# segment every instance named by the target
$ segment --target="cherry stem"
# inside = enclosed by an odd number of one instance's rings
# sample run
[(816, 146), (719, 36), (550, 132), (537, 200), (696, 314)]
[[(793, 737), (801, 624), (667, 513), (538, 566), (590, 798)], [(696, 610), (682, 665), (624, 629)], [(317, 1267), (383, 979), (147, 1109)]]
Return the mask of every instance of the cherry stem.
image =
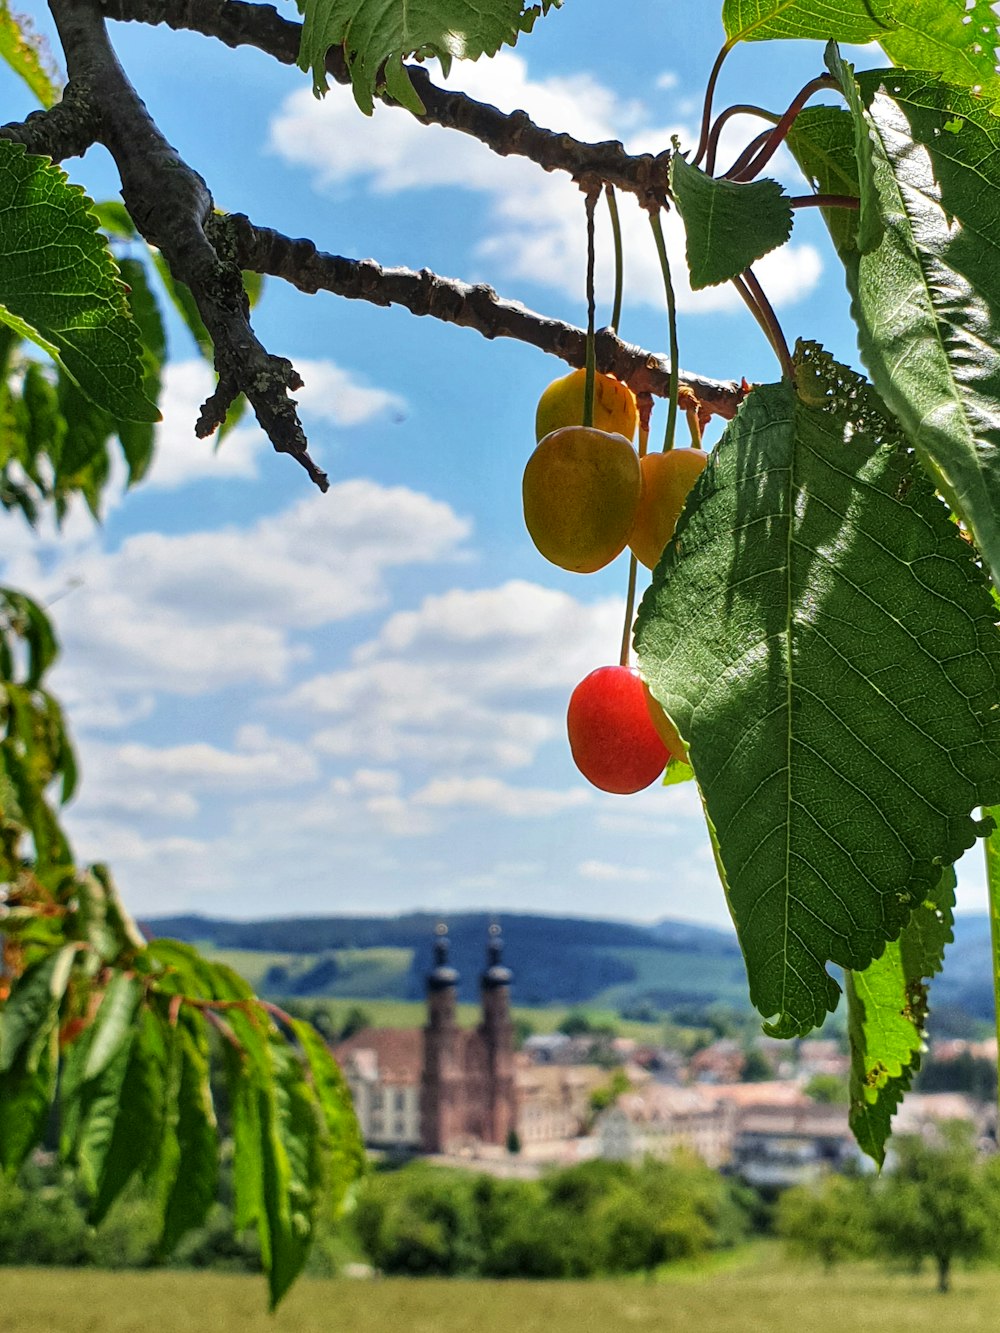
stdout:
[[(628, 668), (630, 659), (631, 633), (633, 619), (637, 578), (637, 558), (633, 551), (630, 556), (624, 625), (620, 654), (620, 666)], [(649, 429), (652, 406), (652, 396), (648, 394), (637, 395), (639, 412), (638, 453), (640, 460), (646, 455), (648, 447)]]
[(610, 326), (613, 333), (617, 334), (620, 321), (623, 296), (623, 249), (620, 219), (614, 187), (610, 183), (606, 183), (605, 192), (612, 229), (614, 250), (615, 272), (614, 298)]
[(767, 337), (773, 349), (781, 367), (783, 377), (790, 380), (795, 377), (790, 353), (782, 329), (773, 309), (758, 281), (749, 267), (740, 275), (732, 280), (736, 288)]
[(701, 421), (697, 407), (686, 411), (686, 415), (691, 436), (691, 447), (701, 449), (703, 446)]
[(723, 64), (734, 43), (727, 42), (718, 53), (707, 82), (699, 142), (694, 156), (690, 164), (697, 167), (705, 154), (708, 144), (711, 121), (712, 103), (717, 82)]
[(736, 104), (728, 108), (717, 117), (711, 129), (705, 161), (705, 172), (714, 176), (719, 139), (724, 125), (731, 119), (738, 115), (748, 115), (767, 120), (774, 126), (780, 121), (777, 115), (755, 105), (749, 104)]
[(588, 189), (585, 202), (587, 226), (587, 253), (586, 292), (588, 312), (585, 358), (585, 376), (583, 414), (583, 427), (593, 427), (594, 399), (596, 374), (595, 329), (596, 304), (595, 295), (595, 210), (599, 187)]
[(620, 655), (620, 666), (629, 667), (631, 640), (631, 631), (634, 614), (635, 597), (637, 578), (637, 558), (634, 553), (630, 553), (629, 569), (624, 626)]
[(764, 167), (784, 140), (796, 118), (808, 100), (817, 92), (829, 90), (835, 87), (835, 82), (830, 75), (824, 74), (806, 83), (793, 100), (772, 131), (768, 132), (767, 140), (756, 157), (744, 165), (742, 157), (726, 174), (726, 179), (741, 182), (752, 180)]
[(793, 209), (809, 207), (820, 207), (843, 208), (857, 210), (860, 206), (860, 199), (856, 196), (852, 196), (816, 193), (807, 195), (790, 197), (788, 202)]
[(679, 357), (675, 297), (660, 216), (660, 211), (656, 210), (649, 213), (664, 283), (668, 314), (670, 344), (669, 348), (670, 368), (668, 413), (663, 448), (664, 452), (673, 449), (678, 407), (679, 383)]

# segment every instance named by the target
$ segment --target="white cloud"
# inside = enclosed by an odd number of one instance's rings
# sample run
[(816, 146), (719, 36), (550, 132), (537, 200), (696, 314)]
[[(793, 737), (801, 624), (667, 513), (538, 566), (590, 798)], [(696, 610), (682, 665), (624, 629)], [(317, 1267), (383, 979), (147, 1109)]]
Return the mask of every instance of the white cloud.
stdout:
[(379, 608), (389, 598), (385, 575), (397, 566), (453, 560), (471, 526), (444, 503), (403, 487), (388, 488), (361, 479), (347, 481), (246, 526), (181, 534), (146, 532), (127, 538), (115, 553), (100, 552), (93, 539), (65, 553), (19, 553), (10, 579), (45, 600), (74, 580), (71, 594), (57, 601), (52, 611), (67, 654), (57, 673), (57, 687), (70, 700), (89, 701), (91, 710), (129, 713), (139, 705), (121, 696), (129, 691), (143, 699), (158, 689), (189, 696), (247, 681), (274, 685), (283, 681), (304, 650), (294, 644), (288, 631), (315, 628)]
[(573, 686), (606, 657), (620, 634), (621, 604), (614, 598), (586, 605), (563, 593), (518, 580), (490, 589), (451, 592), (426, 598), (418, 610), (391, 615), (378, 636), (358, 649), (352, 666), (307, 680), (290, 694), (287, 704), (331, 724), (319, 730), (312, 741), (323, 754), (362, 756), (383, 763), (410, 761), (482, 771), (483, 764), (515, 769), (531, 763), (542, 745), (564, 731), (566, 702)]
[(471, 778), (453, 777), (436, 779), (417, 792), (412, 798), (415, 805), (442, 809), (475, 808), (512, 818), (546, 818), (590, 803), (591, 795), (586, 789), (579, 788), (562, 791), (537, 788), (519, 788), (492, 777), (479, 776)]
[[(202, 358), (169, 363), (165, 368), (161, 404), (164, 419), (157, 428), (155, 460), (143, 485), (147, 488), (172, 489), (203, 479), (254, 479), (259, 473), (262, 455), (271, 453), (271, 445), (255, 421), (252, 408), (247, 407), (239, 425), (220, 442), (217, 435), (204, 439), (197, 438), (194, 429), (202, 404), (216, 388), (216, 375)], [(294, 395), (304, 420), (312, 419), (341, 429), (360, 425), (388, 410), (400, 412), (406, 407), (403, 400), (389, 391), (367, 385), (353, 373), (325, 360), (292, 358), (305, 383)]]
[(578, 874), (585, 879), (613, 883), (648, 883), (653, 881), (655, 877), (653, 871), (644, 867), (625, 867), (596, 860), (587, 860), (579, 864), (577, 868)]
[[(373, 118), (360, 120), (348, 91), (333, 89), (321, 104), (304, 88), (289, 97), (271, 123), (271, 147), (287, 161), (311, 171), (319, 189), (336, 191), (360, 182), (377, 194), (445, 187), (473, 190), (491, 196), (490, 229), (474, 248), (492, 280), (495, 275), (525, 279), (579, 298), (586, 261), (582, 195), (564, 173), (545, 173), (524, 158), (497, 156), (470, 136), (419, 123), (404, 110), (378, 105)], [(624, 138), (632, 151), (656, 153), (669, 146), (674, 132), (688, 145), (696, 138), (692, 128), (679, 123), (656, 126), (642, 102), (623, 100), (589, 75), (531, 80), (524, 59), (504, 51), (490, 61), (456, 63), (447, 84), (506, 111), (522, 108), (539, 124), (590, 141)], [(662, 279), (646, 215), (632, 198), (622, 198), (620, 208), (626, 256), (626, 296), (634, 302), (663, 307)], [(823, 266), (819, 253), (810, 245), (788, 245), (759, 264), (759, 276), (774, 304), (782, 306), (803, 298), (816, 286)], [(667, 216), (666, 234), (679, 310), (702, 314), (740, 307), (740, 299), (729, 284), (694, 294), (687, 281), (682, 227), (675, 212)], [(609, 224), (602, 208), (598, 215), (598, 286), (605, 297), (611, 294), (613, 263)], [(723, 136), (719, 161), (731, 160), (745, 141), (745, 131), (733, 126)], [(776, 159), (772, 170), (785, 175), (793, 168), (785, 152)]]

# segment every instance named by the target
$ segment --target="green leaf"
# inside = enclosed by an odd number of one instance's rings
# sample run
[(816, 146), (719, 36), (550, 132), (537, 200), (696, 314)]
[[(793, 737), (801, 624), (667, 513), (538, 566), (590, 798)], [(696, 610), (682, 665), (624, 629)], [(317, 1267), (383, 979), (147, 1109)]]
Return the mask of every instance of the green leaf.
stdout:
[(848, 1027), (851, 1052), (850, 1091), (850, 1125), (860, 1147), (881, 1166), (883, 1162), (893, 1114), (919, 1068), (924, 1043), (927, 1012), (927, 982), (942, 968), (945, 946), (951, 941), (956, 879), (954, 869), (948, 867), (930, 898), (916, 909), (897, 941), (889, 941), (882, 955), (861, 971), (847, 973)]
[[(939, 489), (967, 523), (995, 578), (1000, 578), (1000, 420), (995, 409), (1000, 390), (1000, 288), (1000, 120), (980, 101), (919, 74), (878, 71), (857, 76), (865, 103), (863, 129), (872, 136), (879, 207), (885, 232), (881, 245), (862, 256), (833, 236), (846, 270), (862, 356), (881, 395), (898, 418)], [(960, 130), (946, 127), (957, 119)]]
[(159, 413), (142, 393), (142, 368), (139, 341), (114, 261), (83, 190), (70, 184), (64, 172), (48, 159), (27, 154), (21, 144), (0, 140), (0, 319), (49, 353), (89, 398), (116, 417), (138, 421), (158, 421)]
[(90, 1044), (83, 1074), (84, 1080), (89, 1081), (100, 1076), (130, 1038), (142, 995), (142, 985), (135, 976), (119, 972), (113, 975), (103, 996), (94, 1020), (94, 1034)]
[[(804, 173), (818, 193), (860, 197), (855, 126), (851, 113), (842, 108), (829, 106), (806, 107), (796, 119), (785, 142)], [(859, 211), (846, 208), (830, 208), (821, 210), (838, 252), (842, 254), (858, 248)]]
[(678, 759), (671, 757), (663, 776), (662, 785), (666, 787), (686, 782), (692, 780), (694, 776), (694, 771), (689, 765)]
[(54, 951), (29, 969), (16, 981), (0, 1014), (0, 1074), (10, 1071), (22, 1049), (27, 1051), (28, 1070), (32, 1068), (44, 1045), (56, 1017), (68, 984), (77, 946), (70, 944)]
[(879, 37), (880, 44), (895, 65), (912, 70), (932, 71), (945, 82), (975, 91), (984, 100), (995, 102), (1000, 95), (1000, 78), (997, 73), (995, 49), (998, 45), (997, 15), (989, 0), (921, 0), (918, 5), (909, 0), (896, 0), (893, 30)]
[(792, 230), (792, 211), (788, 197), (776, 181), (764, 179), (744, 184), (714, 178), (687, 163), (681, 156), (675, 153), (670, 162), (670, 186), (685, 227), (688, 265), (692, 289), (698, 290), (727, 281), (741, 273), (755, 261), (786, 242)]
[(292, 1028), (305, 1057), (312, 1087), (325, 1124), (327, 1174), (324, 1201), (331, 1211), (339, 1207), (349, 1186), (365, 1169), (366, 1155), (349, 1087), (325, 1042), (310, 1023), (294, 1019)]
[(263, 1204), (267, 1222), (268, 1248), (266, 1259), (271, 1308), (275, 1308), (302, 1270), (312, 1244), (317, 1198), (323, 1183), (320, 1122), (317, 1104), (303, 1076), (301, 1066), (285, 1043), (272, 1044), (273, 1079), (261, 1107), (263, 1186)]
[(176, 279), (159, 250), (152, 249), (151, 253), (156, 270), (172, 303), (194, 339), (201, 354), (210, 365), (214, 365), (214, 345), (206, 327), (203, 322), (193, 295), (186, 284)]
[(100, 1137), (92, 1131), (96, 1128), (95, 1118), (88, 1124), (80, 1154), (95, 1197), (88, 1216), (93, 1223), (98, 1224), (136, 1172), (152, 1175), (161, 1147), (168, 1068), (168, 1047), (162, 1019), (144, 1006), (140, 1010), (130, 1044), (119, 1058), (124, 1067), (107, 1070), (116, 1079), (106, 1078), (109, 1090), (117, 1083), (117, 1097), (104, 1103), (104, 1132)]
[(446, 75), (452, 59), (472, 59), (495, 54), (504, 43), (514, 45), (522, 32), (530, 31), (536, 18), (563, 0), (493, 0), (485, 6), (480, 0), (407, 0), (407, 4), (387, 4), (382, 0), (297, 0), (304, 19), (298, 63), (303, 70), (312, 70), (315, 93), (321, 96), (327, 89), (325, 62), (330, 47), (343, 46), (357, 104), (367, 115), (373, 111), (373, 95), (383, 89), (395, 100), (418, 115), (424, 110), (402, 63), (407, 57), (439, 58)]
[(218, 1141), (210, 1087), (208, 1047), (203, 1020), (181, 1017), (174, 1033), (171, 1076), (167, 1098), (167, 1123), (163, 1153), (163, 1175), (164, 1221), (158, 1250), (168, 1255), (187, 1231), (201, 1226), (215, 1198), (218, 1172)]
[(1000, 788), (1000, 641), (987, 582), (972, 552), (864, 381), (822, 354), (808, 350), (799, 356), (800, 397), (787, 383), (754, 388), (708, 461), (639, 610), (636, 638), (640, 670), (687, 745), (716, 843), (730, 905), (748, 967), (751, 997), (778, 1036), (807, 1032), (837, 1003), (838, 988), (825, 963), (861, 970), (898, 934), (913, 911), (980, 830), (970, 813)]
[(26, 83), (43, 107), (50, 108), (60, 99), (61, 93), (53, 63), (43, 40), (31, 31), (28, 20), (13, 15), (7, 0), (0, 0), (0, 55), (14, 72)]
[[(162, 368), (167, 356), (166, 334), (157, 302), (148, 281), (145, 265), (137, 260), (125, 258), (120, 265), (123, 278), (129, 286), (129, 305), (142, 339), (143, 379), (143, 392), (151, 402), (158, 403), (162, 385)], [(118, 426), (117, 432), (128, 467), (128, 485), (133, 485), (145, 477), (152, 460), (155, 441), (155, 429), (153, 423), (123, 421)]]
[(985, 840), (984, 848), (985, 852), (987, 888), (991, 931), (991, 955), (995, 1009), (994, 1026), (1000, 1035), (1000, 807), (986, 807), (982, 814), (993, 821), (993, 828)]
[(854, 140), (856, 184), (852, 193), (858, 196), (860, 203), (855, 246), (862, 253), (869, 253), (879, 245), (884, 234), (875, 175), (874, 148), (864, 115), (861, 95), (854, 73), (854, 67), (842, 59), (835, 43), (829, 42), (826, 50), (825, 58), (828, 69), (837, 82), (849, 106)]
[(10, 1068), (0, 1075), (0, 1167), (11, 1175), (16, 1174), (43, 1134), (55, 1093), (58, 1058), (58, 1033), (54, 1020), (48, 1035), (38, 1043), (34, 1058), (29, 1060), (27, 1047), (23, 1047)]
[(839, 0), (835, 5), (826, 0), (724, 0), (722, 19), (729, 43), (775, 39), (830, 39), (849, 44), (864, 44), (878, 39), (896, 24), (893, 0)]

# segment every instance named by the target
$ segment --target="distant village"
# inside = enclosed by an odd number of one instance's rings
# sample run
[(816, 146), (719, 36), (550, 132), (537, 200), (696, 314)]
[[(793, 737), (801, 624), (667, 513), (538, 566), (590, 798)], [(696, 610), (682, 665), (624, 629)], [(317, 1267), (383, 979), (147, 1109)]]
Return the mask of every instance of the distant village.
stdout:
[[(530, 1035), (517, 1050), (510, 995), (513, 973), (504, 963), (501, 929), (491, 926), (480, 980), (481, 1020), (473, 1030), (457, 1023), (458, 972), (450, 965), (447, 929), (438, 927), (433, 962), (426, 979), (427, 1019), (422, 1029), (364, 1027), (333, 1048), (351, 1090), (365, 1142), (372, 1151), (400, 1155), (419, 1154), (512, 1176), (596, 1158), (632, 1162), (688, 1149), (713, 1168), (732, 1171), (760, 1189), (779, 1189), (806, 1182), (827, 1171), (865, 1167), (848, 1126), (846, 1101), (816, 1100), (817, 1085), (846, 1088), (849, 1058), (837, 1040), (819, 1037), (787, 1042), (759, 1036), (752, 1047), (756, 1078), (746, 1082), (748, 1050), (736, 1040), (720, 1039), (690, 1055), (621, 1037), (609, 1038), (596, 1063), (593, 1036), (558, 1033)], [(910, 1092), (893, 1120), (896, 1133), (929, 1133), (944, 1119), (972, 1121), (984, 1151), (996, 1149), (996, 1101), (958, 1092)], [(980, 1042), (953, 1040), (935, 1045), (935, 1060), (997, 1061), (996, 1039)]]

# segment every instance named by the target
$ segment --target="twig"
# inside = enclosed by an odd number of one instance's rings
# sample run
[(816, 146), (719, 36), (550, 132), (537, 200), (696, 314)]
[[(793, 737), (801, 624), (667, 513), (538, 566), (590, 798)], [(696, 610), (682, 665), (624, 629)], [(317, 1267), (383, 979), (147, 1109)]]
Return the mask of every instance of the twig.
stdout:
[[(242, 269), (281, 278), (308, 294), (323, 290), (350, 299), (361, 299), (383, 307), (399, 305), (417, 316), (428, 316), (477, 331), (487, 339), (512, 338), (538, 348), (577, 368), (585, 365), (585, 330), (539, 314), (517, 302), (504, 300), (489, 286), (468, 284), (424, 270), (384, 267), (371, 260), (360, 260), (319, 252), (311, 240), (290, 238), (274, 230), (257, 226), (242, 214), (230, 214), (219, 222), (230, 230), (236, 260)], [(596, 334), (597, 369), (629, 384), (636, 393), (648, 392), (664, 398), (669, 394), (669, 359), (622, 341), (610, 329), (601, 329)], [(680, 370), (681, 386), (711, 413), (731, 420), (744, 395), (738, 382), (719, 381)]]
[[(670, 150), (657, 154), (629, 155), (618, 140), (591, 144), (536, 126), (522, 110), (506, 113), (456, 91), (443, 89), (433, 83), (427, 70), (417, 64), (406, 67), (425, 110), (419, 121), (436, 124), (473, 136), (499, 155), (526, 157), (545, 169), (566, 171), (577, 180), (591, 175), (637, 196), (644, 206), (662, 206), (667, 197)], [(253, 46), (282, 63), (294, 66), (298, 58), (302, 25), (281, 18), (272, 6), (235, 0), (96, 0), (106, 17), (192, 31), (214, 37), (231, 47)], [(338, 84), (349, 85), (350, 78), (342, 52), (333, 47), (327, 55), (326, 71)]]
[(108, 40), (98, 0), (51, 0), (50, 6), (64, 50), (71, 88), (80, 79), (91, 92), (99, 139), (111, 153), (120, 174), (123, 200), (141, 235), (162, 251), (174, 275), (189, 287), (214, 344), (218, 388), (204, 406), (195, 431), (205, 437), (224, 422), (229, 406), (240, 392), (245, 393), (276, 451), (292, 454), (322, 491), (328, 488), (326, 474), (314, 464), (290, 392), (302, 383), (288, 360), (269, 354), (253, 333), (239, 267), (230, 256), (221, 255), (210, 234), (213, 202), (206, 184), (165, 139), (123, 71)]

